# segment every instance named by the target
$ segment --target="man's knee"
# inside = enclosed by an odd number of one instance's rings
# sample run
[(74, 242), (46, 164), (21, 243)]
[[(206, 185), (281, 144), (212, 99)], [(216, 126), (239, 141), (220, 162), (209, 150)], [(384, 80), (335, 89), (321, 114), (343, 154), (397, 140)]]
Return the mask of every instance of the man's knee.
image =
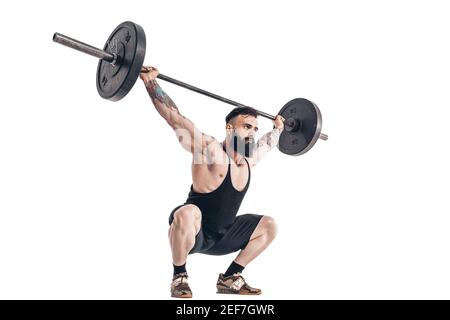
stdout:
[(276, 237), (277, 233), (277, 224), (275, 220), (275, 219), (270, 216), (263, 216), (263, 218), (261, 220), (261, 224), (265, 234), (270, 240), (272, 240)]
[(174, 218), (172, 223), (173, 227), (178, 228), (189, 228), (198, 223), (201, 218), (201, 212), (199, 208), (197, 206), (193, 205), (185, 205), (177, 210), (174, 214)]

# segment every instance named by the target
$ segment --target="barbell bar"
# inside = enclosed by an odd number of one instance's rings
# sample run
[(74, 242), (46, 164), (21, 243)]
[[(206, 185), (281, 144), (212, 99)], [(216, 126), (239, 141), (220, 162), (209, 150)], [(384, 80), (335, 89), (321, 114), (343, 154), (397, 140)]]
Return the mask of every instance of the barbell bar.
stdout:
[[(121, 100), (132, 88), (140, 73), (144, 71), (142, 66), (145, 55), (146, 43), (145, 33), (141, 26), (130, 21), (126, 21), (118, 26), (111, 34), (106, 43), (103, 50), (59, 33), (54, 33), (53, 41), (76, 50), (100, 59), (97, 70), (97, 90), (102, 97), (113, 101)], [(298, 98), (290, 101), (281, 109), (279, 114), (285, 118), (284, 124), (285, 128), (279, 142), (279, 149), (284, 153), (292, 155), (301, 155), (310, 149), (318, 139), (327, 140), (328, 136), (320, 132), (322, 120), (320, 111), (314, 103), (306, 99)], [(248, 106), (191, 85), (160, 73), (157, 78), (237, 107), (248, 107)], [(256, 109), (257, 115), (273, 120), (277, 117)]]

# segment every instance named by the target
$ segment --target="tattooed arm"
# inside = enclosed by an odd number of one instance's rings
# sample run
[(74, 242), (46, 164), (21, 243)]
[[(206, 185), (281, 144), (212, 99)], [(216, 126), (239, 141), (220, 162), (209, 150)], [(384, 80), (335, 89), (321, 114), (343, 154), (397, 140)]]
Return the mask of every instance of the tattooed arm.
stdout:
[(278, 129), (276, 128), (271, 131), (265, 134), (257, 141), (255, 153), (253, 159), (253, 165), (255, 165), (271, 150), (278, 144), (279, 137), (283, 129)]
[(274, 129), (271, 131), (265, 134), (257, 141), (255, 154), (253, 158), (253, 165), (255, 165), (271, 150), (278, 144), (279, 138), (284, 128), (284, 123), (283, 125), (284, 118), (278, 115), (274, 122)]
[(200, 152), (210, 144), (216, 141), (213, 137), (204, 134), (194, 125), (192, 121), (181, 114), (178, 108), (172, 100), (162, 89), (156, 81), (156, 78), (159, 73), (156, 68), (148, 67), (144, 67), (144, 71), (140, 75), (141, 79), (143, 80), (148, 93), (157, 111), (167, 122), (174, 130), (181, 145), (188, 151), (192, 153), (196, 152)]
[(185, 127), (187, 123), (182, 123), (189, 120), (180, 113), (178, 108), (169, 96), (164, 92), (155, 79), (153, 79), (145, 82), (145, 86), (150, 97), (155, 107), (158, 112), (167, 122), (173, 129), (177, 129)]

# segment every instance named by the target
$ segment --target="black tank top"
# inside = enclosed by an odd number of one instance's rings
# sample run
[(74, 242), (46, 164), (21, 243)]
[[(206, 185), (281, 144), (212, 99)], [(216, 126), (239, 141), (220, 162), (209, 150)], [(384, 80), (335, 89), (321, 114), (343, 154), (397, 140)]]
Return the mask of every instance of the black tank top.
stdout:
[(231, 177), (231, 160), (229, 157), (229, 161), (227, 174), (220, 186), (212, 192), (206, 193), (200, 193), (193, 191), (193, 184), (185, 204), (194, 204), (200, 208), (202, 215), (202, 228), (207, 231), (219, 234), (224, 234), (229, 226), (233, 224), (242, 201), (249, 187), (251, 174), (249, 165), (247, 160), (244, 158), (247, 164), (248, 170), (248, 180), (246, 185), (242, 191), (237, 191), (232, 184)]

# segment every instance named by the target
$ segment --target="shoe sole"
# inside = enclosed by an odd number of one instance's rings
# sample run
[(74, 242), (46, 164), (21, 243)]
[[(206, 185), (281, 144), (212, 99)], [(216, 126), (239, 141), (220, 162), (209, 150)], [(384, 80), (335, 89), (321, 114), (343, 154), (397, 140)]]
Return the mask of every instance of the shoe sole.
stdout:
[(263, 292), (254, 293), (248, 292), (237, 292), (233, 290), (229, 289), (217, 289), (217, 294), (227, 294), (244, 295), (259, 295)]
[(181, 299), (188, 298), (192, 298), (192, 294), (187, 294), (179, 296), (171, 295), (172, 298), (183, 298)]

